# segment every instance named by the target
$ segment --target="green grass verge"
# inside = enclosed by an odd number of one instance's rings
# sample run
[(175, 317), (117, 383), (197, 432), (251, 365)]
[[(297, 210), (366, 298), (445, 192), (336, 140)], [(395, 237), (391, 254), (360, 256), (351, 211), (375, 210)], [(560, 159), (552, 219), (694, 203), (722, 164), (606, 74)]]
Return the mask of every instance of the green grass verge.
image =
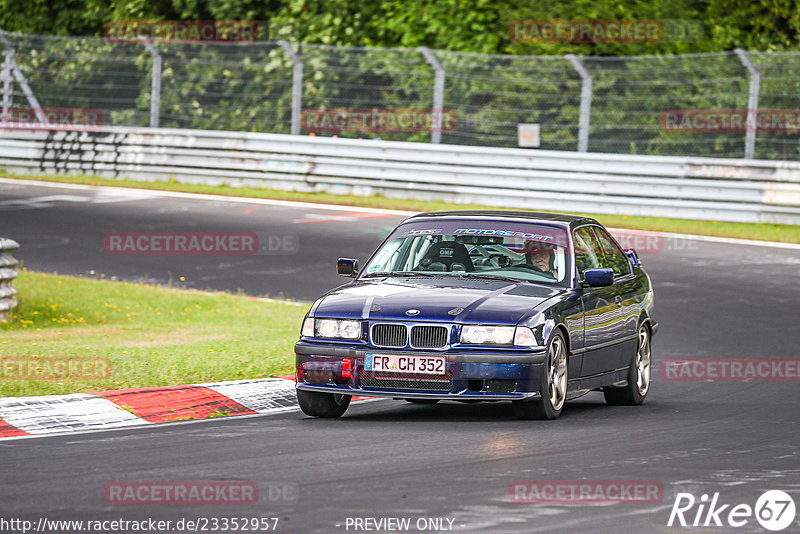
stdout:
[[(31, 179), (63, 183), (72, 183), (92, 185), (115, 186), (231, 196), (275, 199), (413, 211), (428, 211), (474, 209), (499, 209), (495, 207), (475, 204), (456, 204), (439, 201), (427, 201), (389, 198), (381, 195), (367, 196), (340, 195), (325, 193), (305, 193), (256, 188), (186, 184), (174, 182), (146, 182), (122, 179), (111, 179), (92, 176), (74, 175), (33, 175), (29, 176), (15, 175), (0, 172), (0, 176), (10, 178)], [(800, 226), (756, 223), (735, 223), (715, 221), (702, 221), (657, 217), (645, 217), (580, 213), (595, 218), (605, 225), (611, 227), (748, 239), (800, 243)]]
[[(209, 293), (164, 287), (46, 274), (23, 270), (14, 283), (19, 290), (19, 303), (11, 320), (0, 328), (0, 396), (21, 396), (88, 392), (135, 387), (171, 385), (254, 378), (291, 374), (293, 369), (293, 348), (307, 306), (286, 302), (264, 302), (224, 293)], [(96, 365), (78, 371), (78, 376), (42, 379), (36, 367), (56, 369), (52, 364), (71, 360)], [(110, 362), (111, 373), (106, 377), (92, 377), (92, 369), (101, 370), (102, 361)], [(22, 369), (13, 362), (23, 362)]]

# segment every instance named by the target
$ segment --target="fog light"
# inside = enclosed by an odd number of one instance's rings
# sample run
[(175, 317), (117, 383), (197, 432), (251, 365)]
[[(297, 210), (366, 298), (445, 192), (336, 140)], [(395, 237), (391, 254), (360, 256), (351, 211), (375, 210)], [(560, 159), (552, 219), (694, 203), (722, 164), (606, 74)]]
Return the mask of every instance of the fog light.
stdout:
[(352, 360), (348, 358), (344, 358), (341, 363), (342, 373), (341, 373), (343, 378), (351, 378)]

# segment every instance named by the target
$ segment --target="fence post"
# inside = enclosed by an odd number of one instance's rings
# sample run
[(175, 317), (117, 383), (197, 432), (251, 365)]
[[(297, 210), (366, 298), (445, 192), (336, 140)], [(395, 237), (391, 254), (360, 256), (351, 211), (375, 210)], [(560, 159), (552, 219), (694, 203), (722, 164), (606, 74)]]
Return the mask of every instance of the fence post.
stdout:
[[(35, 95), (29, 85), (14, 56), (15, 52), (14, 46), (5, 35), (4, 31), (0, 28), (0, 42), (5, 48), (4, 53), (10, 70), (9, 75), (13, 71), (14, 77), (22, 89), (30, 105), (40, 122), (44, 126), (49, 126), (47, 118), (40, 105)], [(4, 83), (4, 105), (5, 103), (5, 93), (6, 87)], [(9, 85), (7, 86), (10, 93), (10, 80), (7, 79)]]
[(757, 116), (759, 105), (760, 73), (750, 59), (746, 51), (736, 48), (735, 52), (743, 66), (747, 69), (749, 76), (748, 106), (746, 124), (745, 153), (745, 159), (753, 159), (754, 155), (757, 126)]
[(150, 102), (150, 128), (159, 128), (160, 104), (161, 83), (162, 67), (162, 57), (158, 51), (147, 38), (143, 36), (138, 37), (152, 57), (151, 101)]
[(579, 117), (578, 152), (587, 152), (588, 148), (591, 107), (593, 81), (591, 76), (577, 57), (573, 54), (569, 54), (565, 56), (580, 76), (582, 81)]
[(0, 123), (5, 125), (9, 119), (9, 113), (13, 103), (11, 66), (12, 58), (12, 52), (9, 48), (4, 51), (4, 59), (0, 78), (1, 76), (3, 83), (2, 108), (2, 116), (0, 116)]
[(434, 70), (433, 116), (431, 135), (431, 143), (438, 144), (441, 142), (442, 118), (444, 93), (445, 71), (438, 59), (428, 47), (419, 47), (418, 49), (428, 63)]
[(285, 40), (281, 40), (277, 42), (292, 62), (293, 67), (292, 82), (291, 124), (291, 135), (300, 135), (300, 128), (302, 105), (303, 62), (297, 53), (293, 50), (289, 42)]

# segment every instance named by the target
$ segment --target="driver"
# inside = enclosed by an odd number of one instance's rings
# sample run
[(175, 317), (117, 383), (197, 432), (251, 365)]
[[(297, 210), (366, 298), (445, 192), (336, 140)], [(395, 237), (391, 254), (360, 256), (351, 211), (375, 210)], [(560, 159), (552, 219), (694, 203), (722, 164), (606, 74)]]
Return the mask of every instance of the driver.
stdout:
[(526, 256), (526, 264), (532, 267), (536, 270), (546, 273), (556, 278), (555, 267), (555, 245), (538, 241), (529, 240), (524, 244), (523, 252)]

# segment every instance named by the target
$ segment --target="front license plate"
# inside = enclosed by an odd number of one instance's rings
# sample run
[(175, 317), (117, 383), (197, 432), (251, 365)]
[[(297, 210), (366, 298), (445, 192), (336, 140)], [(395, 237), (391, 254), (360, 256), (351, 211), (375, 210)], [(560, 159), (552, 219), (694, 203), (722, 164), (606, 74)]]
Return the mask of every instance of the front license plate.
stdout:
[(446, 370), (446, 360), (444, 357), (422, 356), (406, 356), (371, 354), (366, 354), (365, 359), (365, 370), (378, 372), (397, 373), (408, 373), (438, 375), (444, 375)]

